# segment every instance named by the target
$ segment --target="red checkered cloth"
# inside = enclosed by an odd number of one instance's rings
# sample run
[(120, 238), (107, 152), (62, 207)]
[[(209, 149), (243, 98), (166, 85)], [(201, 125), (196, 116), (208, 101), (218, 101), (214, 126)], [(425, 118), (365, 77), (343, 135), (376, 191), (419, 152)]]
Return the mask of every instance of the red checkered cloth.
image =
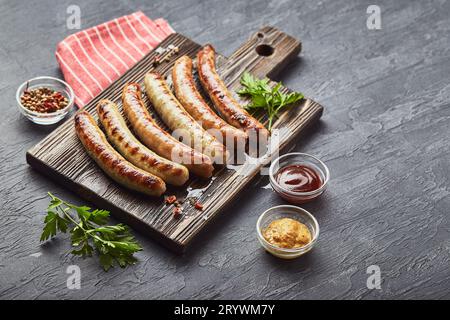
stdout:
[(70, 35), (57, 45), (56, 58), (66, 81), (73, 89), (76, 97), (74, 102), (81, 108), (130, 68), (169, 35), (175, 32), (164, 19), (151, 20), (141, 12), (137, 12), (130, 15), (124, 16), (83, 31)]

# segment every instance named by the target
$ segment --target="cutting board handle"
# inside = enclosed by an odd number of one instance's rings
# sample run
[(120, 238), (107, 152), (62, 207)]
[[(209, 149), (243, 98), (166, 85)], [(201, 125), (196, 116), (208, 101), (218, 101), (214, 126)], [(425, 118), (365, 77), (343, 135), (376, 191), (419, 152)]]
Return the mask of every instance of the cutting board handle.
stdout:
[(266, 77), (273, 78), (294, 59), (297, 57), (301, 50), (301, 42), (287, 34), (271, 26), (265, 26), (256, 32), (241, 46), (230, 56), (225, 64), (219, 68), (219, 71), (227, 83), (235, 83), (234, 78), (240, 76), (243, 70), (249, 71), (254, 75), (261, 78)]

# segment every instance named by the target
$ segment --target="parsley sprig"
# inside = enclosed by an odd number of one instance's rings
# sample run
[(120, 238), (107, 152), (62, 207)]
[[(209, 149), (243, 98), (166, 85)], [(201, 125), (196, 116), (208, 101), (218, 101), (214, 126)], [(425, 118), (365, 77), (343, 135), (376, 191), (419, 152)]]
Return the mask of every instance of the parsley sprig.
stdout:
[(266, 110), (268, 117), (268, 129), (271, 130), (274, 119), (282, 108), (303, 99), (303, 94), (298, 92), (291, 92), (286, 94), (280, 91), (282, 88), (282, 83), (280, 82), (273, 87), (270, 86), (269, 79), (258, 79), (254, 77), (246, 71), (242, 76), (240, 82), (242, 84), (243, 88), (237, 91), (238, 94), (251, 97), (251, 102), (244, 107), (248, 110), (261, 109)]
[[(71, 243), (74, 248), (70, 253), (83, 257), (92, 256), (94, 251), (98, 254), (100, 263), (104, 270), (107, 271), (116, 263), (121, 267), (133, 264), (137, 261), (133, 254), (143, 249), (131, 234), (127, 226), (120, 224), (110, 226), (106, 225), (109, 215), (109, 211), (96, 209), (94, 210), (86, 206), (76, 206), (65, 201), (48, 192), (51, 199), (47, 211), (47, 215), (44, 221), (45, 225), (40, 240), (42, 242), (56, 235), (57, 231), (65, 233), (69, 230), (71, 237)], [(73, 213), (77, 214), (75, 219)]]

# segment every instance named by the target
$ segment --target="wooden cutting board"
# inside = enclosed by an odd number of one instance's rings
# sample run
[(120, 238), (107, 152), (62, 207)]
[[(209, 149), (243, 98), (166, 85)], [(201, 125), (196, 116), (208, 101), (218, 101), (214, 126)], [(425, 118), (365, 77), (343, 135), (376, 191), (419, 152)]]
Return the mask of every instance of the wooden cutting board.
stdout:
[[(216, 170), (213, 178), (206, 181), (199, 180), (194, 177), (183, 188), (168, 188), (167, 195), (174, 194), (180, 199), (186, 199), (183, 205), (185, 216), (178, 220), (173, 218), (172, 207), (165, 204), (163, 198), (154, 198), (141, 195), (123, 188), (107, 177), (89, 157), (76, 136), (72, 117), (27, 152), (27, 161), (32, 167), (57, 181), (99, 207), (109, 210), (118, 219), (147, 234), (174, 251), (183, 252), (187, 246), (201, 230), (221, 212), (223, 207), (239, 194), (260, 170), (263, 164), (251, 164), (229, 168), (223, 167)], [(218, 56), (217, 60), (218, 70), (228, 87), (233, 90), (239, 87), (239, 79), (243, 72), (247, 71), (259, 77), (274, 77), (290, 62), (297, 57), (302, 47), (299, 41), (272, 27), (263, 27), (253, 35), (228, 58)], [(169, 61), (153, 67), (152, 62), (156, 55), (155, 51), (151, 52), (85, 107), (97, 119), (95, 107), (99, 100), (106, 98), (116, 102), (121, 109), (120, 96), (124, 85), (128, 82), (138, 82), (142, 84), (145, 73), (152, 70), (168, 75), (176, 59), (184, 54), (193, 58), (201, 46), (180, 34), (172, 34), (159, 45), (164, 48), (171, 44), (180, 48), (179, 55), (173, 55)], [(323, 108), (317, 103), (309, 99), (305, 99), (300, 103), (285, 110), (274, 125), (274, 129), (279, 128), (279, 141), (280, 149), (285, 146), (310, 124), (320, 118)], [(196, 210), (190, 203), (189, 199), (197, 199), (204, 204), (204, 211)], [(159, 123), (161, 122), (150, 105), (150, 110)]]

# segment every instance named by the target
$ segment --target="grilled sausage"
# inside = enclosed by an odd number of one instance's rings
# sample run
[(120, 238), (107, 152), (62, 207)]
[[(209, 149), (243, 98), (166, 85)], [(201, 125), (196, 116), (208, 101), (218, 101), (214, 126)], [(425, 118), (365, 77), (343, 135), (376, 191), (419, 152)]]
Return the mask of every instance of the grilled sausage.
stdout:
[(183, 142), (192, 148), (210, 157), (216, 163), (221, 164), (225, 164), (230, 156), (224, 145), (217, 141), (217, 139), (204, 130), (184, 109), (172, 93), (165, 80), (157, 73), (150, 72), (146, 74), (144, 80), (146, 92), (152, 104), (161, 118), (167, 126), (177, 134), (180, 134), (183, 138)]
[(246, 111), (242, 107), (231, 94), (217, 73), (215, 66), (215, 50), (211, 45), (207, 45), (197, 53), (198, 66), (197, 64), (200, 81), (203, 87), (210, 97), (214, 104), (217, 110), (228, 123), (249, 133), (254, 129), (261, 137), (268, 138), (269, 134), (268, 130), (257, 120)]
[(125, 158), (136, 166), (144, 170), (161, 178), (167, 183), (178, 186), (182, 185), (189, 179), (189, 173), (186, 167), (163, 158), (157, 155), (139, 142), (128, 128), (126, 123), (115, 104), (108, 100), (101, 100), (97, 106), (97, 111), (100, 121), (105, 129), (108, 139), (114, 144), (117, 149)]
[(177, 60), (172, 70), (172, 78), (175, 94), (177, 98), (183, 106), (186, 111), (200, 124), (202, 125), (205, 130), (216, 131), (221, 135), (223, 143), (230, 149), (238, 145), (238, 143), (245, 145), (245, 141), (247, 140), (247, 134), (244, 132), (228, 124), (211, 109), (202, 97), (196, 87), (192, 73), (193, 65), (192, 60), (187, 56), (183, 56)]
[(207, 156), (200, 153), (185, 145), (177, 140), (158, 126), (149, 113), (142, 100), (140, 86), (134, 83), (126, 85), (123, 90), (122, 97), (124, 112), (130, 123), (134, 131), (145, 145), (159, 155), (165, 158), (184, 165), (188, 170), (201, 177), (206, 178), (211, 177), (214, 168), (211, 159)]
[(75, 117), (75, 127), (77, 135), (88, 153), (104, 172), (114, 180), (120, 184), (130, 189), (138, 191), (151, 196), (160, 196), (165, 192), (166, 186), (163, 180), (143, 170), (138, 168), (123, 158), (108, 142), (105, 136), (89, 113), (83, 110), (78, 112)]

